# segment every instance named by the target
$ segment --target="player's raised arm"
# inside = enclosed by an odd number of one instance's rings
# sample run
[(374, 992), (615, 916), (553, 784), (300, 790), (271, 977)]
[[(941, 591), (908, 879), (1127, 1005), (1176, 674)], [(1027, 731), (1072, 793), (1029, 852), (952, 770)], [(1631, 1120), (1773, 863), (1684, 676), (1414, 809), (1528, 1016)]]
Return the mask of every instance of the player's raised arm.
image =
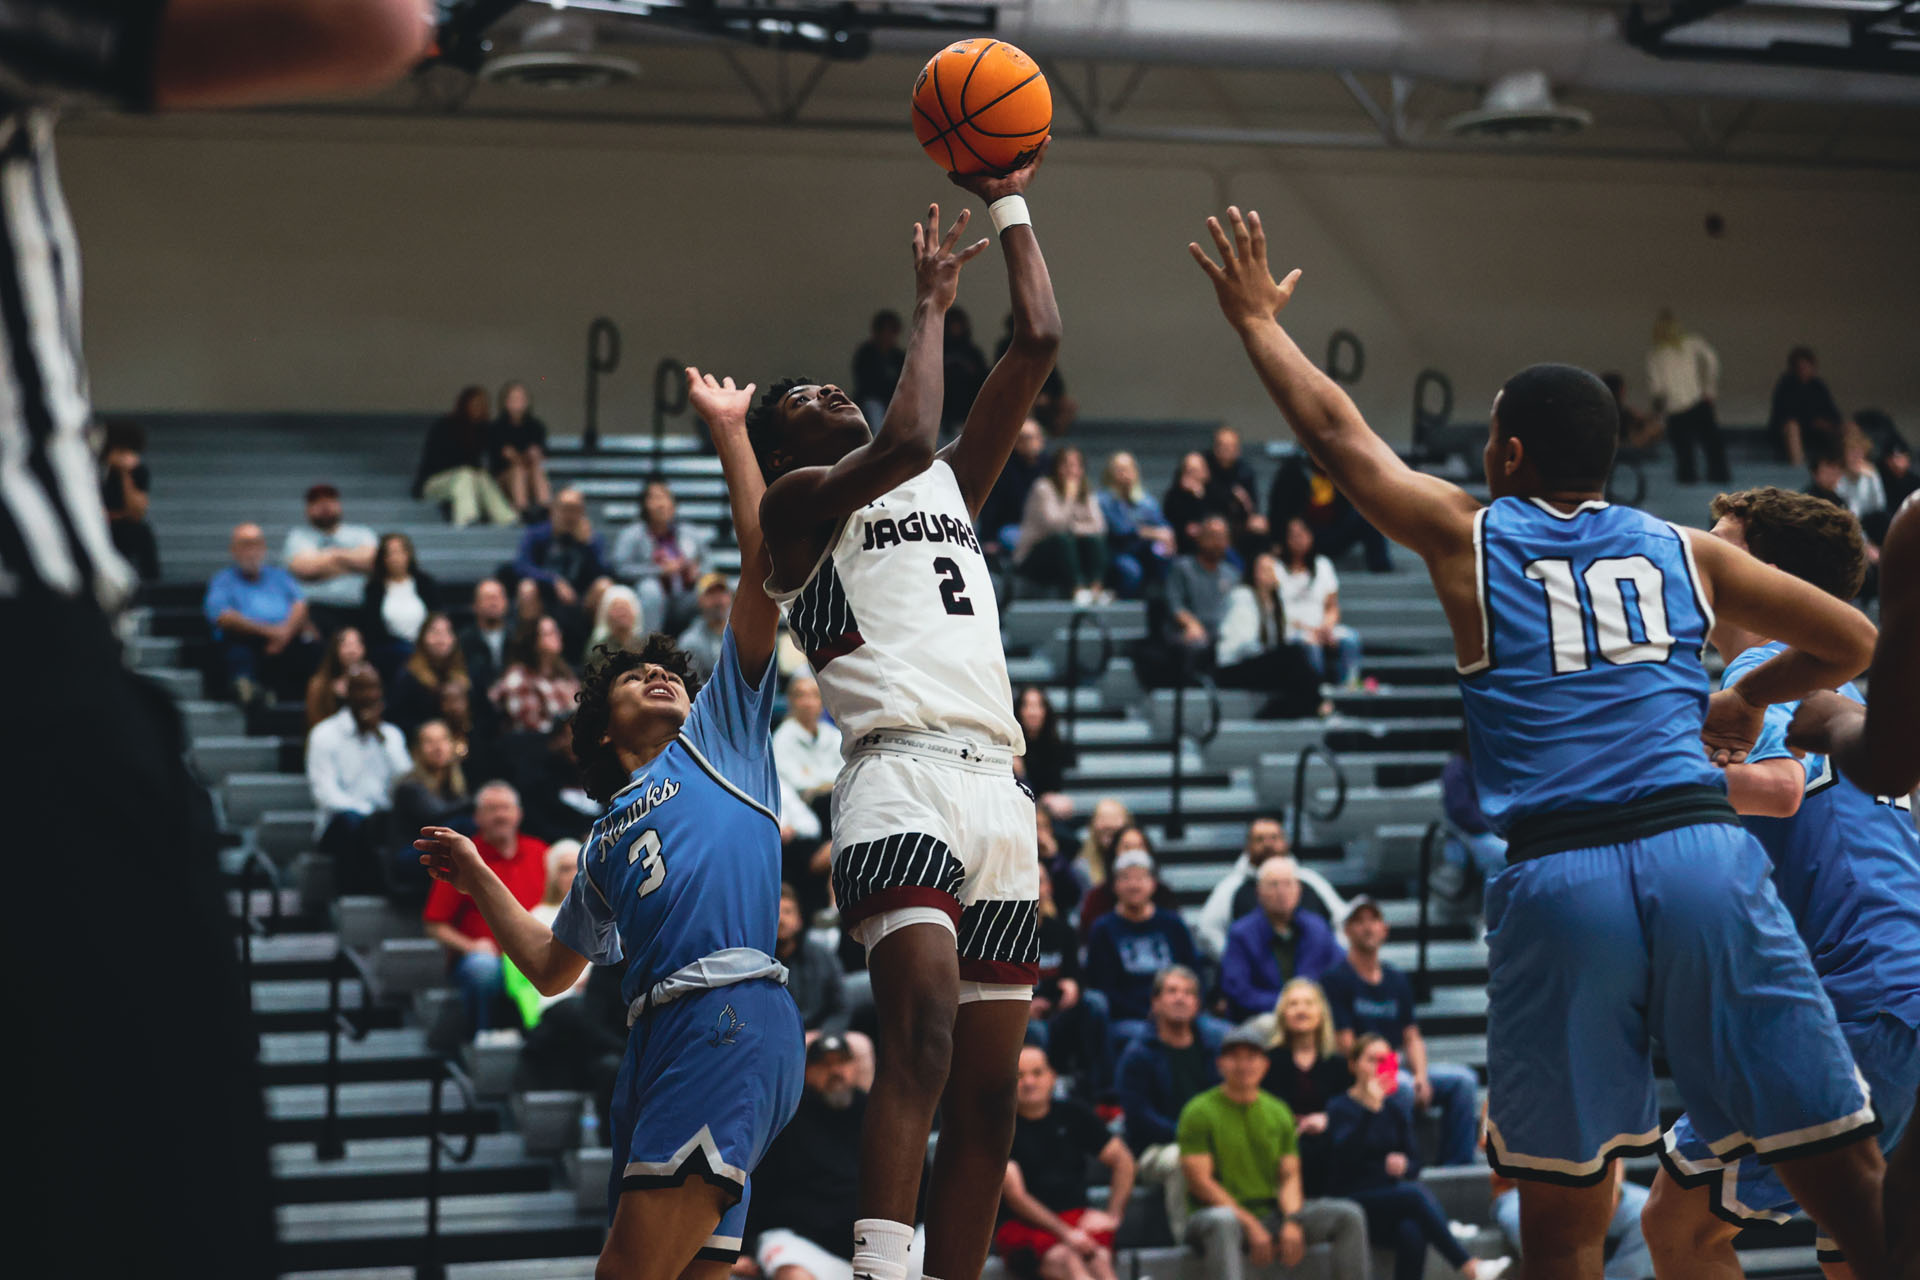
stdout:
[(168, 0), (160, 17), (152, 79), (154, 104), (161, 109), (203, 109), (372, 90), (397, 78), (430, 52), (433, 8), (428, 0)]
[[(800, 466), (779, 476), (767, 489), (762, 502), (762, 525), (770, 542), (784, 546), (842, 518), (925, 470), (934, 458), (944, 393), (944, 318), (956, 299), (960, 269), (986, 248), (988, 241), (980, 240), (962, 249), (955, 248), (971, 214), (965, 209), (942, 238), (939, 205), (930, 205), (926, 224), (915, 223), (912, 239), (916, 278), (916, 302), (901, 375), (881, 427), (873, 437), (827, 466)], [(826, 394), (831, 388), (795, 387), (788, 395)]]
[(1735, 686), (1713, 695), (1703, 737), (1717, 764), (1739, 763), (1758, 734), (1767, 705), (1799, 699), (1815, 691), (1835, 688), (1863, 671), (1872, 659), (1876, 629), (1863, 613), (1817, 587), (1765, 563), (1701, 530), (1685, 531), (1716, 616), (1741, 628), (1785, 642), (1790, 648), (1745, 674)]
[(571, 988), (589, 961), (556, 938), (551, 930), (527, 911), (481, 857), (471, 839), (446, 827), (424, 827), (412, 846), (422, 855), (420, 861), (434, 878), (471, 897), (501, 950), (543, 995), (556, 996)]
[(763, 588), (769, 572), (761, 526), (760, 506), (767, 486), (746, 434), (746, 419), (756, 384), (737, 389), (731, 376), (720, 382), (690, 366), (686, 371), (690, 402), (708, 427), (726, 478), (735, 537), (741, 555), (741, 574), (729, 621), (742, 671), (755, 685), (775, 650), (779, 609)]
[(1213, 283), (1222, 312), (1239, 336), (1264, 385), (1298, 440), (1364, 517), (1390, 539), (1429, 559), (1460, 549), (1471, 536), (1471, 522), (1479, 504), (1457, 486), (1412, 469), (1370, 428), (1344, 390), (1312, 364), (1278, 322), (1278, 314), (1290, 300), (1301, 274), (1298, 268), (1276, 283), (1268, 266), (1266, 237), (1258, 214), (1229, 207), (1227, 220), (1232, 236), (1216, 217), (1206, 223), (1222, 261), (1217, 266), (1197, 243), (1189, 243), (1189, 251)]
[(1792, 723), (1788, 742), (1794, 747), (1830, 755), (1846, 778), (1871, 796), (1899, 796), (1920, 787), (1920, 700), (1920, 502), (1910, 498), (1895, 516), (1884, 542), (1880, 562), (1881, 599), (1880, 632), (1870, 675), (1867, 709), (1837, 694), (1817, 693), (1804, 700)]
[(959, 438), (941, 453), (954, 471), (970, 513), (976, 517), (1006, 463), (1018, 433), (1055, 364), (1062, 332), (1056, 297), (1023, 197), (1045, 156), (1050, 138), (1027, 166), (1009, 175), (951, 175), (954, 182), (999, 210), (1000, 238), (1009, 276), (1013, 323), (1012, 340), (979, 391)]

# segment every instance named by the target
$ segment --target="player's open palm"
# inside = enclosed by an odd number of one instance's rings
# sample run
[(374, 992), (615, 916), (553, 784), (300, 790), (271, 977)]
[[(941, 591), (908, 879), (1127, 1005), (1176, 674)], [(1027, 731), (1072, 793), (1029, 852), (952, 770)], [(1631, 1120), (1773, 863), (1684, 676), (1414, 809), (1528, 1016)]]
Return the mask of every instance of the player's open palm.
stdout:
[(956, 300), (960, 269), (985, 249), (990, 241), (984, 238), (963, 249), (956, 248), (961, 234), (971, 217), (970, 211), (964, 209), (943, 237), (940, 231), (941, 217), (938, 204), (930, 204), (927, 223), (914, 223), (913, 241), (916, 275), (916, 297), (931, 301), (943, 311), (950, 309)]
[(712, 374), (704, 374), (696, 367), (689, 366), (685, 370), (688, 383), (689, 404), (715, 434), (744, 429), (756, 385), (750, 382), (738, 389), (732, 377), (716, 380)]
[(1208, 229), (1222, 260), (1217, 266), (1198, 243), (1189, 243), (1189, 251), (1212, 282), (1223, 314), (1237, 330), (1273, 319), (1290, 299), (1301, 273), (1298, 267), (1277, 283), (1268, 265), (1266, 236), (1257, 211), (1244, 216), (1236, 206), (1229, 206), (1226, 227), (1214, 216), (1207, 220)]
[(420, 862), (435, 879), (449, 884), (463, 893), (471, 894), (480, 877), (489, 873), (472, 840), (456, 831), (443, 827), (424, 827), (413, 845), (421, 854)]

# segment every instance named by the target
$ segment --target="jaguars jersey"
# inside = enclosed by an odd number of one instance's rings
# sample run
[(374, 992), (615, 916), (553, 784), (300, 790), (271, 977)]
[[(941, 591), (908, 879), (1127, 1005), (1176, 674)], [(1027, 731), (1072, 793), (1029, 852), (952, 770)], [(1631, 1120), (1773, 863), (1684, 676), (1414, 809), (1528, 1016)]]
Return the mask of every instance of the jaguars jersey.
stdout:
[(787, 608), (788, 625), (814, 669), (826, 707), (841, 730), (849, 753), (872, 730), (886, 728), (920, 730), (982, 741), (1024, 753), (1024, 740), (1014, 712), (995, 595), (986, 562), (955, 473), (947, 462), (937, 459), (931, 466), (851, 515), (803, 585), (774, 597)]
[(1484, 653), (1480, 661), (1459, 670), (1479, 804), (1493, 829), (1504, 834), (1514, 821), (1529, 814), (1612, 806), (1684, 785), (1724, 788), (1724, 778), (1707, 762), (1700, 738), (1710, 685), (1701, 658), (1714, 619), (1684, 531), (1633, 508), (1588, 500), (1569, 514), (1542, 500), (1501, 497), (1475, 515), (1474, 540)]
[(701, 689), (679, 736), (617, 793), (582, 848), (578, 875), (552, 926), (558, 940), (598, 964), (627, 963), (622, 993), (630, 1003), (665, 978), (720, 951), (747, 949), (774, 955), (780, 880), (779, 786), (771, 752), (770, 727), (777, 682), (770, 666), (750, 679), (740, 664), (732, 629), (727, 630), (713, 675)]

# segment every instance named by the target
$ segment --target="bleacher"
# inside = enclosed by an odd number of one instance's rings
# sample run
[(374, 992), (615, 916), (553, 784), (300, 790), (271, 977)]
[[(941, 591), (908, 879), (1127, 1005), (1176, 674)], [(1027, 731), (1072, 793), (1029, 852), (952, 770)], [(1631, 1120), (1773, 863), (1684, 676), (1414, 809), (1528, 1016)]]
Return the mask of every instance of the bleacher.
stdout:
[[(588, 1277), (603, 1234), (607, 1151), (579, 1150), (579, 1095), (510, 1095), (513, 1036), (465, 1047), (437, 945), (422, 938), (418, 921), (375, 899), (334, 897), (325, 861), (312, 851), (314, 820), (301, 767), (304, 712), (297, 704), (242, 709), (219, 699), (200, 600), (206, 577), (226, 563), (229, 531), (243, 519), (262, 523), (275, 558), (309, 483), (332, 482), (343, 492), (346, 520), (412, 536), (422, 561), (464, 606), (471, 583), (512, 557), (519, 529), (450, 528), (436, 508), (407, 496), (424, 416), (147, 415), (154, 519), (166, 576), (126, 622), (130, 661), (165, 684), (185, 708), (195, 759), (216, 800), (235, 905), (252, 918), (252, 994), (262, 1047), (286, 1272), (367, 1277), (406, 1276), (425, 1259), (427, 1166), (436, 1087), (446, 1104), (437, 1126), (456, 1150), (472, 1135), (471, 1158), (441, 1162), (437, 1255), (454, 1277)], [(1299, 828), (1298, 854), (1342, 899), (1363, 890), (1380, 899), (1395, 931), (1386, 958), (1415, 969), (1419, 846), (1439, 811), (1438, 775), (1462, 728), (1448, 630), (1419, 564), (1402, 552), (1396, 572), (1376, 575), (1342, 564), (1342, 608), (1367, 645), (1363, 668), (1378, 688), (1337, 694), (1331, 718), (1256, 722), (1252, 699), (1233, 693), (1187, 695), (1178, 816), (1168, 780), (1174, 744), (1175, 694), (1141, 689), (1124, 649), (1146, 626), (1139, 603), (1094, 607), (1072, 642), (1075, 610), (1064, 602), (1015, 598), (1004, 613), (1011, 676), (1046, 686), (1079, 755), (1067, 789), (1082, 813), (1103, 795), (1120, 796), (1147, 830), (1181, 908), (1192, 913), (1238, 854), (1247, 819), (1282, 812)], [(716, 461), (678, 435), (656, 456), (648, 439), (615, 437), (590, 456), (573, 440), (554, 440), (552, 479), (585, 489), (596, 528), (609, 536), (637, 515), (640, 484), (658, 469), (679, 494), (682, 518), (724, 529), (725, 496)], [(1486, 953), (1470, 919), (1437, 908), (1429, 933), (1430, 996), (1418, 1010), (1435, 1056), (1484, 1070)], [(1094, 463), (1120, 447), (1136, 452), (1145, 475), (1162, 484), (1182, 451), (1205, 447), (1212, 423), (1085, 423), (1074, 434)], [(1740, 1242), (1748, 1275), (1812, 1275), (1811, 1233), (1796, 1227), (1743, 1233)], [(1674, 521), (1702, 524), (1709, 488), (1678, 489), (1657, 462), (1648, 468), (1645, 506)], [(1484, 1169), (1430, 1173), (1452, 1217), (1484, 1227), (1488, 1220)], [(363, 1035), (339, 1039), (337, 1117), (326, 1124), (330, 974), (344, 973), (339, 1004)], [(1164, 1240), (1136, 1240), (1131, 1274), (1164, 1280), (1193, 1274), (1188, 1253)], [(1740, 457), (1739, 482), (1801, 484), (1797, 472)], [(1298, 765), (1305, 748), (1322, 748), (1305, 774), (1305, 813), (1291, 815)], [(320, 1159), (316, 1142), (341, 1140), (340, 1158)], [(472, 1084), (441, 1083), (451, 1060)], [(1663, 1090), (1663, 1120), (1679, 1109), (1670, 1085)], [(1652, 1160), (1632, 1161), (1632, 1177), (1651, 1179)], [(1316, 1256), (1292, 1274), (1325, 1274)], [(1264, 482), (1275, 462), (1255, 455)]]

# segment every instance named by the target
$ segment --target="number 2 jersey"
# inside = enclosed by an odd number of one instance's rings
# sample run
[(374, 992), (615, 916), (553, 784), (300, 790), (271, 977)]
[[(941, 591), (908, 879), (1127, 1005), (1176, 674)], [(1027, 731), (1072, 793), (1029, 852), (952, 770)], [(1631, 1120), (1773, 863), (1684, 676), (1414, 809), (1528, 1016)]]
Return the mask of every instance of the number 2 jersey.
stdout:
[(699, 691), (678, 737), (615, 796), (582, 847), (577, 877), (552, 926), (562, 943), (598, 964), (628, 963), (621, 993), (630, 1004), (670, 977), (689, 987), (714, 987), (779, 971), (774, 962), (780, 881), (779, 785), (772, 757), (770, 727), (777, 682), (770, 663), (750, 685), (729, 627), (713, 674)]
[(1484, 655), (1459, 672), (1478, 800), (1491, 827), (1504, 835), (1515, 821), (1534, 814), (1618, 805), (1679, 787), (1702, 786), (1725, 792), (1724, 777), (1707, 761), (1700, 737), (1710, 685), (1701, 657), (1714, 620), (1684, 531), (1636, 509), (1590, 500), (1568, 514), (1539, 499), (1499, 498), (1475, 516), (1474, 537)]
[(936, 460), (925, 470), (852, 514), (801, 587), (774, 595), (788, 610), (788, 625), (813, 667), (824, 701), (843, 734), (844, 750), (850, 753), (867, 733), (880, 728), (911, 729), (988, 742), (1024, 754), (1024, 740), (1014, 712), (993, 585), (958, 479), (946, 460)]

